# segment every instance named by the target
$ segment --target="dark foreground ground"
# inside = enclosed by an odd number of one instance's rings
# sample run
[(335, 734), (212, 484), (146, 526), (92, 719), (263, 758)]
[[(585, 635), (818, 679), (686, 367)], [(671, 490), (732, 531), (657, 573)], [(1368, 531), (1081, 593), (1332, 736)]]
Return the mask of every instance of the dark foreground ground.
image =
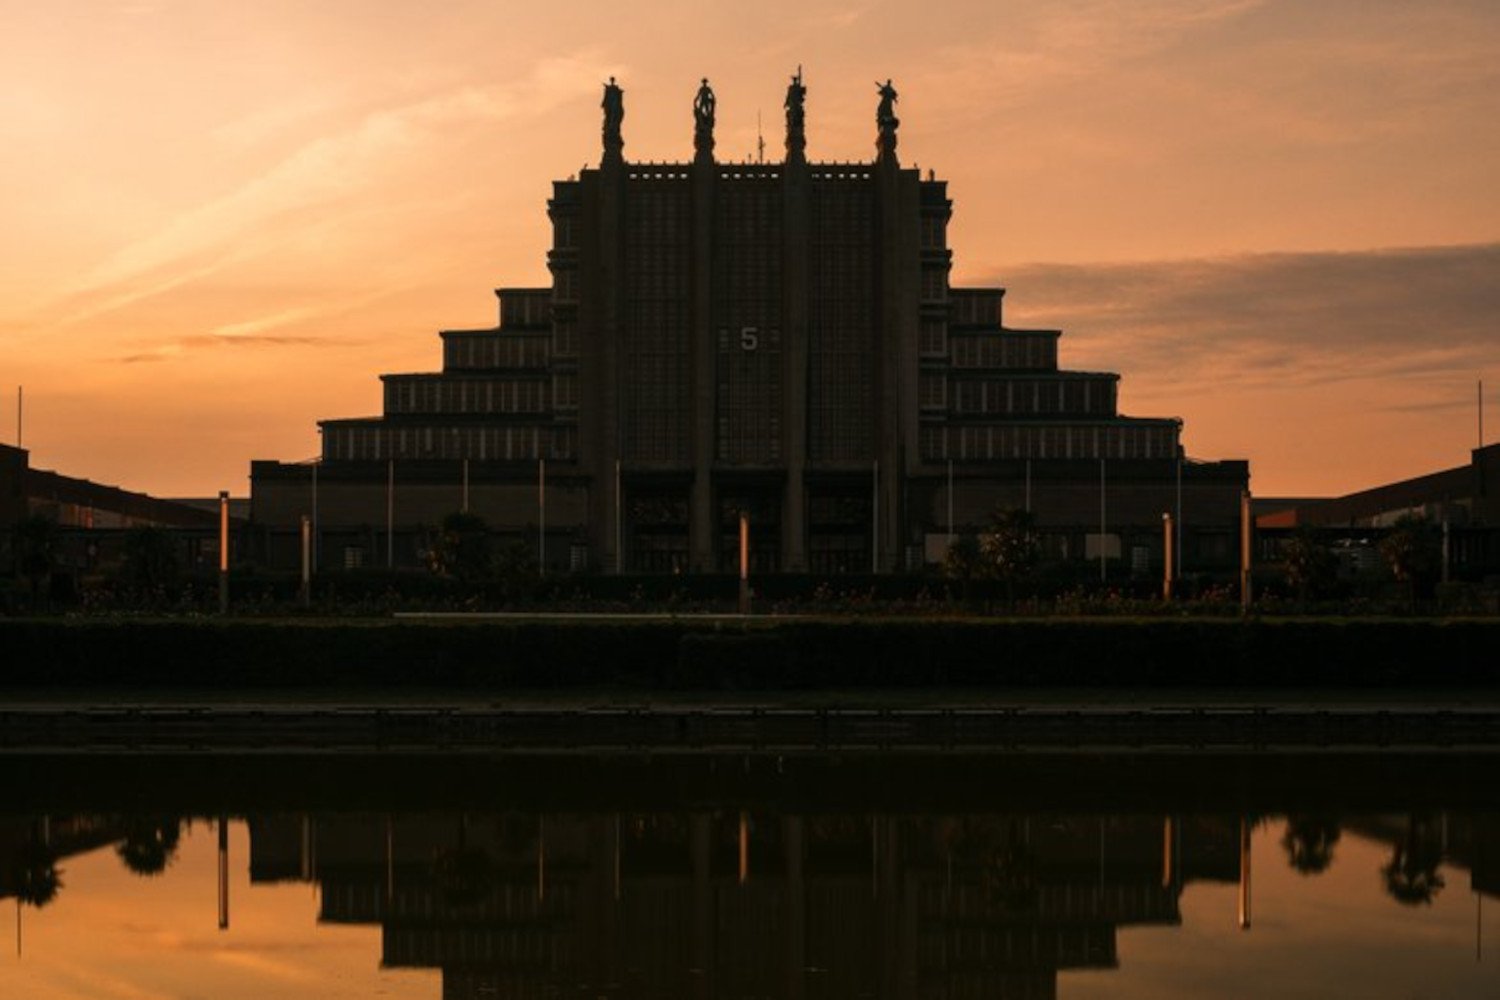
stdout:
[(1369, 619), (974, 619), (462, 616), (392, 620), (106, 619), (0, 621), (0, 751), (269, 751), (301, 748), (347, 752), (544, 750), (550, 752), (791, 752), (888, 748), (998, 751), (1167, 748), (1197, 753), (1222, 748), (1500, 748), (1500, 620)]
[(456, 698), (533, 691), (612, 691), (658, 696), (665, 692), (860, 692), (904, 689), (919, 698), (934, 689), (973, 691), (1084, 689), (1123, 691), (1148, 699), (1153, 690), (1500, 690), (1500, 619), (948, 618), (827, 618), (616, 616), (455, 616), (400, 619), (78, 619), (0, 620), (0, 691), (129, 689), (146, 695), (184, 690), (315, 692), (380, 696), (425, 690)]

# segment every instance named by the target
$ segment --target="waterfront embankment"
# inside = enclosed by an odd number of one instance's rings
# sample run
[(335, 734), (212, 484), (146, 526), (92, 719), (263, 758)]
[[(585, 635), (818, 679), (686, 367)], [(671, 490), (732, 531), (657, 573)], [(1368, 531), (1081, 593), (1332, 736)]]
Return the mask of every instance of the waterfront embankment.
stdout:
[(290, 691), (359, 698), (406, 691), (468, 695), (523, 691), (712, 692), (894, 692), (1080, 689), (1149, 692), (1172, 688), (1385, 691), (1500, 690), (1500, 619), (984, 619), (454, 616), (399, 619), (45, 619), (0, 621), (0, 692), (47, 691), (85, 697), (95, 690), (129, 690), (144, 699), (186, 689), (225, 692)]

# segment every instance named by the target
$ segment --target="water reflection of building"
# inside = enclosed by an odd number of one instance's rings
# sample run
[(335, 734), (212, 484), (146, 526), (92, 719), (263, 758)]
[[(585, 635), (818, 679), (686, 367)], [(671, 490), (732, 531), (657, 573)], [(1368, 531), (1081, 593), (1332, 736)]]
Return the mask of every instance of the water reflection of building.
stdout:
[(798, 815), (674, 813), (578, 815), (272, 816), (251, 819), (251, 879), (313, 881), (321, 887), (321, 921), (381, 924), (384, 965), (442, 968), (445, 998), (542, 996), (587, 984), (590, 996), (800, 996), (1053, 997), (1059, 970), (1113, 967), (1121, 926), (1178, 923), (1182, 885), (1196, 879), (1237, 879), (1239, 821), (1151, 817)]
[(1468, 871), (1471, 892), (1500, 899), (1500, 818), (1492, 814), (1482, 814), (1472, 817), (1456, 817), (1438, 810), (1409, 813), (1355, 817), (1344, 821), (1344, 827), (1352, 833), (1388, 845), (1392, 851), (1391, 861), (1382, 874), (1387, 878), (1387, 891), (1400, 901), (1410, 903), (1427, 903), (1444, 889), (1440, 875), (1435, 883), (1431, 880), (1441, 865)]
[(14, 898), (16, 902), (16, 953), (23, 953), (22, 905), (41, 908), (53, 902), (63, 887), (63, 860), (97, 849), (119, 840), (125, 832), (119, 818), (89, 815), (54, 817), (44, 815), (0, 816), (0, 899)]
[[(1058, 971), (1114, 967), (1118, 928), (1179, 923), (1179, 900), (1186, 884), (1203, 880), (1246, 885), (1241, 836), (1266, 827), (1252, 817), (977, 813), (917, 815), (662, 811), (646, 813), (269, 814), (250, 818), (250, 878), (257, 883), (288, 881), (318, 884), (322, 923), (380, 925), (383, 966), (442, 969), (444, 997), (833, 997), (880, 996), (1027, 998), (1055, 996)], [(1493, 815), (1429, 811), (1343, 817), (1297, 814), (1272, 825), (1294, 869), (1315, 874), (1292, 849), (1294, 836), (1320, 838), (1337, 855), (1340, 833), (1390, 847), (1392, 861), (1382, 867), (1394, 905), (1426, 903), (1414, 890), (1464, 893), (1456, 871), (1468, 870), (1473, 893), (1497, 897), (1500, 824)], [(112, 847), (123, 865), (145, 876), (169, 866), (182, 820), (159, 816), (10, 814), (0, 817), (0, 897), (25, 906), (46, 906), (58, 895), (92, 888), (66, 876), (70, 857)], [(219, 819), (220, 927), (228, 925), (226, 821)], [(1484, 908), (1475, 909), (1476, 948)]]

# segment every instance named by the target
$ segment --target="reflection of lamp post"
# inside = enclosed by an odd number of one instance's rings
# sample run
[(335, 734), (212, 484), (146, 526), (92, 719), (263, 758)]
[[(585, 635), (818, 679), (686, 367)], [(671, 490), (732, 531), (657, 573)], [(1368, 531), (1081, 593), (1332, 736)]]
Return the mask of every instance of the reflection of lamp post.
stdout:
[(738, 826), (738, 881), (740, 885), (746, 884), (748, 880), (749, 869), (748, 846), (748, 814), (742, 810), (739, 815)]
[(1251, 828), (1248, 818), (1242, 818), (1240, 826), (1240, 863), (1238, 924), (1241, 930), (1249, 930), (1251, 925)]
[(221, 814), (218, 820), (218, 926), (221, 931), (229, 929), (229, 870), (228, 847), (228, 817)]
[(1166, 816), (1163, 822), (1163, 835), (1162, 884), (1163, 888), (1170, 888), (1173, 882), (1174, 876), (1175, 833), (1172, 817)]

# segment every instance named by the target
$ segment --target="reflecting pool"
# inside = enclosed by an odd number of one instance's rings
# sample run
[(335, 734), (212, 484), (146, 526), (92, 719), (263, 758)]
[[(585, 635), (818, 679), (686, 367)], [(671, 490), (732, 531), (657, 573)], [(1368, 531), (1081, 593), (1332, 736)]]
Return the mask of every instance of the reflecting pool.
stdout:
[(0, 761), (12, 802), (0, 818), (0, 933), (13, 941), (0, 958), (0, 997), (803, 998), (1493, 997), (1500, 994), (1500, 768), (1490, 754), (1337, 755), (1203, 754), (912, 755), (890, 751), (852, 755), (360, 756), (82, 755)]

